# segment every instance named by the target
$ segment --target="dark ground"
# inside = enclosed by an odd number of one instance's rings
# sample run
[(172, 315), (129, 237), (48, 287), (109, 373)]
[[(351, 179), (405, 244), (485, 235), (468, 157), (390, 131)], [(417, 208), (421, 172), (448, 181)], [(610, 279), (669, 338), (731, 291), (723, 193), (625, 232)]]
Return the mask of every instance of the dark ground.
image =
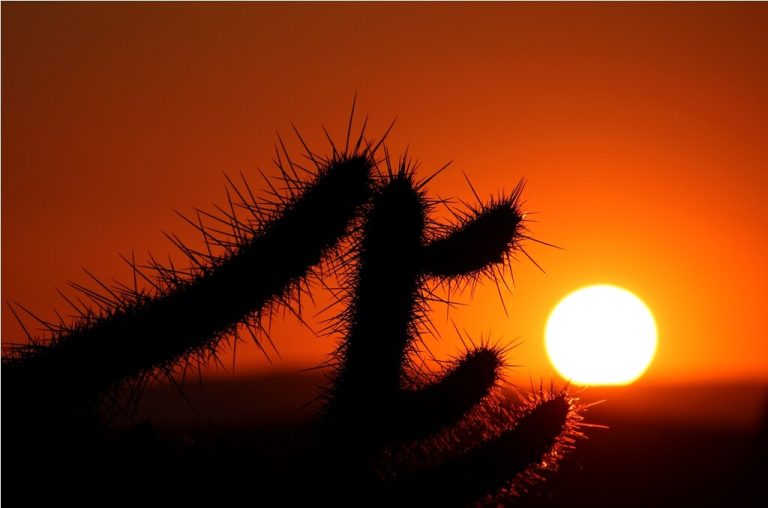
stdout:
[[(313, 490), (302, 478), (319, 477), (308, 466), (307, 455), (312, 443), (312, 421), (318, 404), (306, 406), (318, 393), (324, 378), (320, 375), (293, 374), (249, 379), (194, 382), (185, 387), (186, 402), (173, 387), (161, 386), (146, 391), (139, 410), (152, 421), (117, 439), (120, 461), (85, 464), (89, 455), (63, 445), (57, 464), (47, 462), (40, 450), (32, 450), (22, 465), (3, 452), (3, 502), (8, 506), (27, 506), (23, 500), (41, 485), (41, 499), (94, 499), (104, 506), (132, 502), (198, 505), (244, 502), (256, 506), (311, 505)], [(514, 505), (531, 507), (768, 506), (767, 430), (768, 387), (755, 385), (592, 388), (581, 394), (585, 401), (607, 400), (589, 410), (586, 421), (607, 425), (610, 429), (587, 429), (589, 439), (581, 440), (557, 471)], [(132, 478), (136, 489), (126, 489), (123, 478)], [(3, 434), (4, 450), (14, 437)], [(330, 479), (344, 489), (344, 477)], [(156, 485), (162, 493), (146, 498)], [(58, 481), (29, 481), (54, 476)]]

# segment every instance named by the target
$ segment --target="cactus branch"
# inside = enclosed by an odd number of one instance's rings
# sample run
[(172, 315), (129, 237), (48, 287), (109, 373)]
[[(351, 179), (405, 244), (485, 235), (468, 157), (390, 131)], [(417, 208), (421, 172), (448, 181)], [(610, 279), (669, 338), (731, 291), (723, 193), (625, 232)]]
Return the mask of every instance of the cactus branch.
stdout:
[[(515, 420), (509, 412), (500, 415), (517, 423), (459, 455), (445, 456), (445, 443), (435, 446), (441, 434), (461, 439), (462, 424), (486, 401), (501, 378), (502, 349), (484, 346), (471, 349), (436, 381), (413, 389), (406, 389), (409, 356), (417, 353), (413, 344), (426, 317), (427, 295), (424, 287), (427, 279), (470, 281), (484, 275), (501, 278), (512, 254), (520, 247), (520, 240), (525, 230), (519, 204), (522, 182), (509, 194), (458, 215), (459, 224), (429, 230), (430, 204), (422, 184), (415, 181), (412, 168), (402, 161), (397, 172), (390, 171), (371, 203), (359, 244), (356, 274), (352, 275), (350, 305), (339, 321), (347, 325), (346, 336), (338, 350), (339, 366), (326, 412), (324, 426), (327, 451), (356, 482), (381, 491), (386, 504), (414, 504), (449, 505), (462, 504), (499, 490), (549, 454), (555, 442), (565, 433), (574, 412), (565, 394), (532, 404), (529, 411)], [(394, 480), (377, 483), (376, 475), (366, 471), (382, 451), (425, 440), (417, 448), (430, 454), (435, 467), (394, 473)], [(486, 413), (485, 423), (495, 428), (503, 426), (499, 414)]]
[[(88, 311), (76, 325), (56, 330), (53, 339), (45, 345), (23, 348), (4, 360), (4, 381), (14, 386), (14, 391), (4, 394), (4, 405), (26, 420), (38, 419), (45, 412), (60, 410), (93, 399), (123, 381), (141, 376), (158, 368), (169, 368), (182, 357), (215, 349), (219, 340), (236, 329), (237, 325), (275, 302), (286, 298), (292, 286), (304, 278), (349, 231), (361, 207), (370, 197), (375, 154), (364, 147), (358, 152), (340, 154), (318, 167), (316, 176), (308, 183), (291, 180), (284, 171), (283, 178), (292, 183), (294, 196), (274, 206), (269, 220), (263, 221), (264, 208), (244, 199), (236, 204), (253, 214), (258, 227), (237, 218), (232, 201), (216, 220), (226, 227), (230, 239), (224, 255), (212, 256), (193, 251), (177, 241), (173, 242), (194, 262), (192, 272), (183, 272), (170, 265), (152, 264), (161, 282), (151, 282), (157, 293), (151, 296), (136, 289), (114, 290), (97, 281), (108, 295), (82, 288), (100, 308), (100, 312)], [(152, 280), (134, 265), (134, 275)], [(207, 240), (213, 234), (201, 226)]]

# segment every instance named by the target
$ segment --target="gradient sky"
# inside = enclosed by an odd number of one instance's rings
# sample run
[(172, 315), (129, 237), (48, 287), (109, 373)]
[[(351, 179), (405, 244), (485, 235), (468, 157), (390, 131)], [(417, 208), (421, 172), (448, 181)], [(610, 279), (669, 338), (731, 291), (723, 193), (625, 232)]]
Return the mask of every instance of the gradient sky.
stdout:
[[(370, 114), (370, 135), (380, 135), (395, 116), (399, 119), (388, 143), (396, 155), (408, 145), (425, 175), (453, 159), (453, 165), (429, 186), (434, 195), (473, 198), (461, 172), (466, 172), (482, 197), (527, 179), (526, 210), (536, 211), (533, 236), (566, 248), (562, 251), (530, 244), (529, 252), (546, 271), (546, 276), (521, 255), (506, 317), (493, 287), (478, 290), (470, 306), (449, 316), (471, 335), (524, 341), (509, 357), (522, 375), (552, 376), (543, 348), (543, 328), (549, 311), (566, 293), (589, 283), (622, 285), (642, 297), (656, 314), (660, 336), (658, 354), (645, 379), (666, 382), (768, 379), (768, 350), (764, 309), (768, 294), (768, 208), (768, 5), (764, 4), (323, 4), (2, 4), (2, 295), (51, 318), (66, 306), (53, 290), (71, 280), (86, 282), (83, 266), (103, 278), (129, 280), (130, 273), (116, 254), (135, 250), (140, 260), (148, 250), (161, 257), (172, 251), (161, 230), (196, 238), (173, 213), (225, 202), (223, 172), (243, 171), (257, 183), (257, 167), (269, 172), (276, 129), (287, 135), (293, 121), (315, 148), (326, 150), (320, 125), (342, 137), (354, 93), (361, 113)], [(276, 368), (315, 366), (335, 345), (331, 338), (316, 338), (288, 319), (278, 320), (274, 334), (282, 356)], [(434, 348), (439, 355), (455, 354), (460, 346), (442, 307), (433, 316), (444, 337)], [(238, 373), (269, 367), (254, 347), (238, 349)], [(2, 309), (3, 341), (24, 337), (7, 308)]]

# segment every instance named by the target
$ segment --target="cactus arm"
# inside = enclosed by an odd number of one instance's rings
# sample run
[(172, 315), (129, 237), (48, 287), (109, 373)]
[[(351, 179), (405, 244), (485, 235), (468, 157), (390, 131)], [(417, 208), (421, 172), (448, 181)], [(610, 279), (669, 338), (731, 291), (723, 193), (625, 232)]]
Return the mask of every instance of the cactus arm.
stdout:
[(15, 386), (12, 391), (4, 391), (4, 405), (22, 417), (34, 418), (53, 409), (62, 409), (97, 396), (120, 382), (169, 365), (186, 355), (215, 348), (216, 342), (245, 319), (286, 294), (292, 285), (305, 276), (348, 231), (360, 208), (370, 198), (373, 158), (366, 152), (349, 157), (340, 157), (323, 167), (302, 193), (284, 204), (274, 218), (257, 230), (244, 231), (242, 222), (233, 226), (239, 236), (247, 237), (234, 250), (223, 257), (214, 259), (191, 278), (171, 281), (169, 289), (151, 297), (138, 293), (126, 302), (119, 302), (105, 315), (89, 319), (64, 331), (48, 344), (27, 350), (6, 359), (3, 369), (3, 382)]
[(518, 476), (535, 467), (556, 448), (559, 439), (567, 432), (571, 408), (566, 397), (560, 396), (540, 403), (518, 419), (514, 427), (501, 433), (498, 437), (488, 440), (465, 454), (446, 461), (432, 468), (423, 470), (394, 482), (386, 487), (386, 500), (407, 499), (415, 505), (446, 506), (462, 506), (497, 492)]

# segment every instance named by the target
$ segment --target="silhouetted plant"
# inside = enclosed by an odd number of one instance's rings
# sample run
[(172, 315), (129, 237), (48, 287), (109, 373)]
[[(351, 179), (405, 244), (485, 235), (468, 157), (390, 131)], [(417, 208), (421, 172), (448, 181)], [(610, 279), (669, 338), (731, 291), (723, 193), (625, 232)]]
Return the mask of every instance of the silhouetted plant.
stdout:
[[(531, 474), (567, 436), (575, 435), (578, 418), (572, 397), (566, 392), (543, 392), (531, 400), (523, 411), (478, 409), (486, 429), (475, 429), (487, 437), (460, 455), (451, 456), (451, 449), (461, 449), (460, 440), (468, 441), (466, 419), (475, 407), (486, 399), (500, 380), (504, 350), (487, 344), (472, 347), (438, 381), (416, 388), (408, 376), (410, 360), (419, 356), (414, 345), (427, 318), (427, 296), (424, 289), (428, 278), (472, 282), (483, 273), (500, 278), (525, 234), (519, 200), (522, 184), (511, 193), (459, 216), (460, 224), (441, 228), (429, 227), (429, 212), (432, 207), (422, 184), (415, 181), (413, 170), (402, 162), (396, 173), (390, 169), (373, 198), (357, 248), (357, 270), (351, 275), (349, 305), (339, 322), (347, 335), (337, 352), (338, 365), (325, 416), (323, 437), (326, 456), (334, 456), (351, 484), (363, 485), (358, 502), (370, 503), (369, 490), (378, 491), (383, 504), (463, 504), (496, 492), (523, 473)], [(420, 448), (422, 455), (416, 464), (433, 463), (431, 467), (408, 473), (409, 464), (401, 458), (390, 459), (389, 480), (376, 469), (383, 450), (399, 448), (402, 455), (403, 445)], [(345, 495), (356, 496), (352, 488)]]
[[(50, 331), (48, 340), (18, 347), (3, 358), (3, 405), (11, 431), (33, 433), (44, 424), (74, 423), (79, 409), (95, 407), (98, 399), (123, 384), (162, 372), (172, 380), (175, 367), (215, 357), (220, 340), (245, 329), (267, 355), (259, 336), (262, 317), (279, 304), (288, 304), (302, 293), (301, 285), (312, 274), (322, 279), (321, 260), (336, 257), (331, 269), (346, 272), (347, 307), (336, 322), (346, 336), (335, 354), (337, 369), (324, 412), (319, 457), (334, 476), (340, 474), (358, 486), (339, 489), (330, 496), (367, 496), (357, 501), (367, 504), (464, 504), (508, 487), (517, 491), (543, 468), (552, 467), (578, 431), (580, 417), (575, 399), (567, 391), (538, 390), (522, 408), (509, 408), (496, 394), (504, 363), (504, 348), (485, 343), (471, 348), (436, 380), (413, 376), (420, 332), (428, 323), (429, 280), (450, 286), (474, 283), (485, 274), (501, 284), (526, 233), (519, 205), (521, 184), (513, 192), (456, 215), (459, 223), (440, 227), (429, 220), (434, 203), (425, 194), (426, 181), (416, 182), (413, 169), (403, 162), (393, 171), (386, 153), (387, 174), (378, 176), (377, 150), (382, 143), (363, 143), (363, 131), (350, 148), (349, 130), (344, 148), (323, 159), (304, 146), (314, 168), (308, 181), (297, 174), (307, 170), (290, 159), (283, 145), (276, 161), (290, 195), (286, 198), (272, 186), (275, 202), (257, 202), (246, 182), (240, 190), (228, 179), (234, 196), (219, 216), (198, 211), (197, 220), (185, 219), (202, 233), (207, 251), (197, 251), (168, 236), (189, 259), (192, 267), (184, 270), (154, 262), (139, 268), (132, 257), (133, 286), (112, 287), (96, 280), (102, 292), (75, 285), (96, 307), (67, 300), (81, 317), (72, 324), (40, 322)], [(352, 239), (337, 256), (329, 256), (345, 237)], [(203, 225), (202, 215), (217, 222), (217, 227)]]
[[(80, 316), (73, 324), (41, 322), (51, 334), (47, 341), (35, 340), (28, 334), (31, 343), (14, 348), (3, 360), (3, 384), (14, 388), (3, 391), (3, 405), (14, 417), (12, 421), (22, 426), (92, 403), (101, 395), (128, 380), (135, 380), (158, 371), (171, 372), (181, 360), (186, 366), (194, 356), (203, 363), (215, 355), (219, 341), (237, 331), (238, 324), (246, 323), (245, 329), (266, 354), (259, 338), (262, 315), (278, 302), (286, 302), (301, 292), (300, 284), (354, 226), (361, 206), (370, 199), (376, 151), (379, 145), (363, 144), (363, 131), (353, 146), (349, 146), (349, 136), (342, 152), (333, 147), (333, 154), (326, 160), (306, 149), (315, 167), (314, 175), (290, 160), (283, 146), (284, 162), (278, 152), (277, 163), (289, 193), (288, 198), (273, 188), (274, 202), (258, 202), (243, 178), (245, 187), (242, 191), (227, 179), (236, 197), (230, 197), (228, 210), (219, 209), (220, 216), (198, 211), (197, 221), (186, 220), (203, 234), (207, 251), (195, 251), (173, 236), (168, 236), (189, 259), (192, 268), (184, 270), (154, 262), (148, 267), (139, 267), (133, 259), (127, 260), (134, 272), (133, 286), (110, 287), (95, 278), (101, 292), (75, 285), (96, 306), (79, 305), (66, 298)], [(203, 226), (201, 214), (215, 221), (218, 226)], [(308, 182), (300, 178), (298, 170), (312, 175)], [(144, 281), (150, 289), (142, 289), (139, 281)], [(143, 273), (146, 268), (155, 275)]]

